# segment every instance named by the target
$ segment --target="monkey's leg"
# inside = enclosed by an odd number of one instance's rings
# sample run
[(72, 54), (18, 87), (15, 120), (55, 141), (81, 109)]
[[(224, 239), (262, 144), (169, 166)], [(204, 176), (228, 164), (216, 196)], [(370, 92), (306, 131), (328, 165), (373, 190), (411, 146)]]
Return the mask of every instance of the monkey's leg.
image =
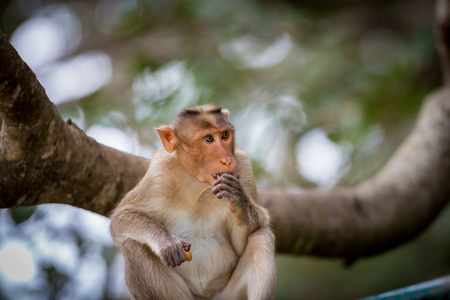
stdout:
[(146, 246), (129, 238), (122, 246), (122, 250), (125, 260), (125, 280), (132, 299), (138, 300), (161, 299), (167, 300), (190, 299), (194, 299), (184, 280), (172, 269), (163, 265), (159, 258)]
[(276, 274), (275, 253), (275, 239), (273, 233), (267, 228), (260, 228), (249, 236), (248, 242), (245, 250), (239, 261), (239, 262), (222, 294), (222, 299), (247, 299), (252, 300), (273, 299), (275, 295)]

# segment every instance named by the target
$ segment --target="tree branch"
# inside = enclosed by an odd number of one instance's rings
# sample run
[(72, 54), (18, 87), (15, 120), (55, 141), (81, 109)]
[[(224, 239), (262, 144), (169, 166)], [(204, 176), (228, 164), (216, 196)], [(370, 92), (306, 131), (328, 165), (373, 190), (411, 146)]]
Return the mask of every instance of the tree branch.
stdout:
[[(418, 120), (412, 132), (386, 166), (373, 178), (353, 188), (336, 188), (329, 190), (305, 190), (301, 191), (261, 190), (259, 195), (261, 203), (270, 209), (279, 252), (337, 257), (343, 257), (351, 261), (361, 256), (372, 255), (393, 247), (415, 236), (431, 222), (450, 199), (450, 187), (448, 180), (450, 173), (450, 92), (448, 55), (450, 51), (449, 32), (450, 17), (448, 0), (438, 0), (437, 29), (446, 85), (440, 90), (429, 96), (422, 107)], [(7, 207), (55, 202), (84, 208), (106, 216), (124, 194), (132, 188), (144, 174), (149, 164), (145, 159), (117, 151), (99, 144), (87, 136), (73, 123), (63, 121), (54, 106), (48, 99), (33, 73), (20, 58), (3, 33), (0, 33), (0, 114), (3, 120), (0, 136), (0, 207)], [(438, 13), (444, 6), (445, 12)]]
[(0, 115), (3, 121), (0, 136), (0, 199), (2, 208), (23, 205), (35, 205), (45, 203), (64, 203), (87, 209), (102, 214), (107, 214), (127, 191), (131, 189), (145, 173), (149, 163), (146, 159), (121, 152), (97, 143), (68, 119), (67, 123), (63, 121), (56, 108), (49, 100), (35, 75), (23, 61), (15, 50), (9, 43), (6, 35), (0, 32)]
[(429, 97), (425, 102), (415, 128), (386, 166), (373, 178), (353, 188), (337, 188), (326, 191), (314, 190), (291, 192), (276, 190), (267, 190), (260, 193), (260, 201), (269, 208), (273, 216), (274, 227), (279, 252), (337, 257), (344, 257), (351, 261), (358, 257), (372, 255), (389, 249), (415, 236), (431, 222), (447, 203), (450, 198), (450, 186), (448, 182), (450, 170), (450, 95), (447, 89), (442, 89)]

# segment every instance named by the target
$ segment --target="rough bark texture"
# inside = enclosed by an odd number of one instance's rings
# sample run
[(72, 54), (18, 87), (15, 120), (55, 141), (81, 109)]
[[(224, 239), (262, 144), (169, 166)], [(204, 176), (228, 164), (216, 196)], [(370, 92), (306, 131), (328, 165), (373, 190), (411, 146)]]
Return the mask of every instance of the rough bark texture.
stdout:
[[(372, 255), (391, 248), (415, 236), (433, 220), (450, 199), (450, 186), (448, 182), (450, 171), (450, 69), (449, 61), (450, 47), (450, 0), (438, 0), (437, 32), (445, 82), (444, 87), (431, 95), (425, 100), (416, 124), (412, 132), (386, 166), (373, 178), (353, 188), (337, 188), (325, 191), (317, 190), (290, 191), (282, 190), (260, 190), (260, 201), (271, 210), (279, 252), (337, 257), (343, 257), (350, 261), (361, 256)], [(0, 33), (0, 114), (3, 122), (0, 135), (0, 208), (55, 202), (68, 204), (106, 215), (127, 191), (131, 189), (144, 174), (149, 164), (145, 159), (117, 151), (99, 144), (87, 136), (73, 123), (63, 121), (33, 73), (20, 58), (3, 33)]]
[(0, 136), (0, 204), (2, 208), (25, 205), (35, 205), (45, 203), (64, 203), (83, 208), (102, 214), (107, 214), (122, 197), (128, 191), (133, 187), (144, 174), (149, 164), (148, 160), (115, 150), (99, 144), (90, 138), (71, 121), (64, 122), (56, 108), (49, 100), (35, 75), (23, 61), (8, 41), (6, 35), (0, 32), (0, 115), (3, 121)]

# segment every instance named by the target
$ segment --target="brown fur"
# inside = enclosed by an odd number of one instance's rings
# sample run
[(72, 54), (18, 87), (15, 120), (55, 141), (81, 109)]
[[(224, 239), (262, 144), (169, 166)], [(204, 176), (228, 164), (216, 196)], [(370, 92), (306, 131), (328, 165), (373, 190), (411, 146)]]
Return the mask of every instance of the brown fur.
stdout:
[[(114, 240), (120, 246), (125, 258), (125, 277), (128, 288), (133, 299), (272, 299), (274, 295), (276, 276), (274, 256), (274, 236), (269, 227), (269, 217), (267, 211), (256, 203), (256, 191), (250, 162), (245, 153), (234, 145), (234, 129), (228, 120), (228, 112), (219, 107), (209, 105), (183, 110), (171, 124), (157, 128), (165, 149), (160, 149), (155, 153), (148, 171), (139, 184), (128, 193), (111, 216), (111, 233)], [(182, 245), (191, 245), (192, 261), (186, 263)], [(212, 176), (217, 173), (227, 173), (217, 179)], [(213, 138), (213, 142), (204, 141), (209, 134)], [(225, 138), (224, 132), (229, 133), (229, 138)]]

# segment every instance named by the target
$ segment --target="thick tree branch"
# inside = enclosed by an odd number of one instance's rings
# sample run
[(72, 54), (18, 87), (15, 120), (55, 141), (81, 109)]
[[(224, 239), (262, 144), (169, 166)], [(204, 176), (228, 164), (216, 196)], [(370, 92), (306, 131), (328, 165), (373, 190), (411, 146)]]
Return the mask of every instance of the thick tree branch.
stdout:
[[(450, 13), (448, 13), (449, 0), (438, 0), (438, 13), (443, 6), (446, 12), (437, 14), (438, 34), (440, 41), (440, 52), (443, 58), (443, 69), (446, 79), (444, 88), (434, 93), (425, 101), (417, 122), (412, 132), (386, 166), (373, 178), (353, 188), (337, 188), (329, 190), (307, 190), (294, 192), (282, 190), (260, 190), (260, 200), (271, 211), (279, 252), (340, 257), (352, 260), (358, 257), (375, 254), (395, 246), (415, 236), (431, 222), (450, 199), (450, 186), (447, 182), (450, 174), (450, 92), (448, 55), (450, 51), (449, 35)], [(70, 122), (64, 122), (31, 71), (8, 42), (5, 34), (0, 34), (0, 114), (3, 120), (0, 136), (0, 207), (41, 204), (50, 202), (65, 203), (106, 215), (125, 193), (133, 187), (146, 171), (149, 162), (145, 159), (117, 151), (98, 144)]]
[(64, 203), (91, 210), (106, 215), (111, 209), (138, 181), (144, 175), (149, 163), (148, 160), (115, 150), (99, 144), (90, 138), (71, 121), (64, 123), (56, 108), (49, 100), (35, 75), (23, 61), (8, 41), (6, 35), (0, 32), (0, 115), (3, 121), (0, 136), (0, 197), (1, 207), (9, 207), (23, 205), (35, 205), (45, 203)]
[(314, 190), (291, 192), (276, 190), (266, 190), (260, 194), (260, 201), (267, 206), (275, 217), (273, 221), (277, 239), (278, 251), (283, 252), (326, 256), (345, 257), (351, 261), (357, 257), (372, 255), (393, 247), (415, 236), (431, 222), (446, 204), (450, 198), (450, 186), (448, 182), (450, 175), (450, 96), (448, 89), (443, 89), (429, 97), (425, 102), (415, 128), (386, 166), (373, 178), (353, 188), (337, 188), (326, 191)]

